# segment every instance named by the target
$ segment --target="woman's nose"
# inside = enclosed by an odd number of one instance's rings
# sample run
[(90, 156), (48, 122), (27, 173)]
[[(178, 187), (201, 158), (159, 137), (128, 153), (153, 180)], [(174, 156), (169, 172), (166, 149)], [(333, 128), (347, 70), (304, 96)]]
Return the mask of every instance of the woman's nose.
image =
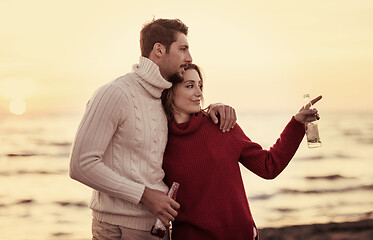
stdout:
[(197, 89), (195, 93), (195, 95), (199, 97), (202, 96), (202, 92), (200, 88), (199, 87), (195, 88)]

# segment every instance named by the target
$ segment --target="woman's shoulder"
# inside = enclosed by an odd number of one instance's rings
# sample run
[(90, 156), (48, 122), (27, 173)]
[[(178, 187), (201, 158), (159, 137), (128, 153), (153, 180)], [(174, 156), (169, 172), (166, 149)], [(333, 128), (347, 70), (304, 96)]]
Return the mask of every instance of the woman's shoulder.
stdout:
[[(203, 126), (208, 126), (214, 129), (223, 133), (221, 129), (220, 131), (220, 119), (219, 122), (216, 124), (214, 123), (207, 113), (201, 113), (200, 116), (202, 118)], [(239, 135), (244, 134), (244, 133), (242, 129), (238, 123), (236, 123), (233, 128), (223, 134), (230, 135)]]

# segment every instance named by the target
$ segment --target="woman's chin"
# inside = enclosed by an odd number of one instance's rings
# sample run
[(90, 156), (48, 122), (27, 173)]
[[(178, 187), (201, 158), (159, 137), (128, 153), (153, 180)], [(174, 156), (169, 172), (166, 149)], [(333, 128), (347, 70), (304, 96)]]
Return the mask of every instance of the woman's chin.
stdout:
[(201, 107), (196, 108), (195, 111), (194, 109), (192, 114), (195, 114), (201, 112)]

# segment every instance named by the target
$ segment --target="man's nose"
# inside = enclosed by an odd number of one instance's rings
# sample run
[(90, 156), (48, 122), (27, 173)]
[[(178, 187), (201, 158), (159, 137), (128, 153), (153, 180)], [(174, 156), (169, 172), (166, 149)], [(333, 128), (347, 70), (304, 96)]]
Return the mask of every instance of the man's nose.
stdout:
[(186, 61), (189, 63), (193, 62), (191, 61), (193, 60), (191, 55), (189, 51), (188, 52), (186, 57)]

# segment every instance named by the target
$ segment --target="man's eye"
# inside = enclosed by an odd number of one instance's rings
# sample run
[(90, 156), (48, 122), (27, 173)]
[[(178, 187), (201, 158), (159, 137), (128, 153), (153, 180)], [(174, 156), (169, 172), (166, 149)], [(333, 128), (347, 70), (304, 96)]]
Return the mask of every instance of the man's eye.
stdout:
[(193, 88), (193, 85), (187, 85), (187, 88)]

